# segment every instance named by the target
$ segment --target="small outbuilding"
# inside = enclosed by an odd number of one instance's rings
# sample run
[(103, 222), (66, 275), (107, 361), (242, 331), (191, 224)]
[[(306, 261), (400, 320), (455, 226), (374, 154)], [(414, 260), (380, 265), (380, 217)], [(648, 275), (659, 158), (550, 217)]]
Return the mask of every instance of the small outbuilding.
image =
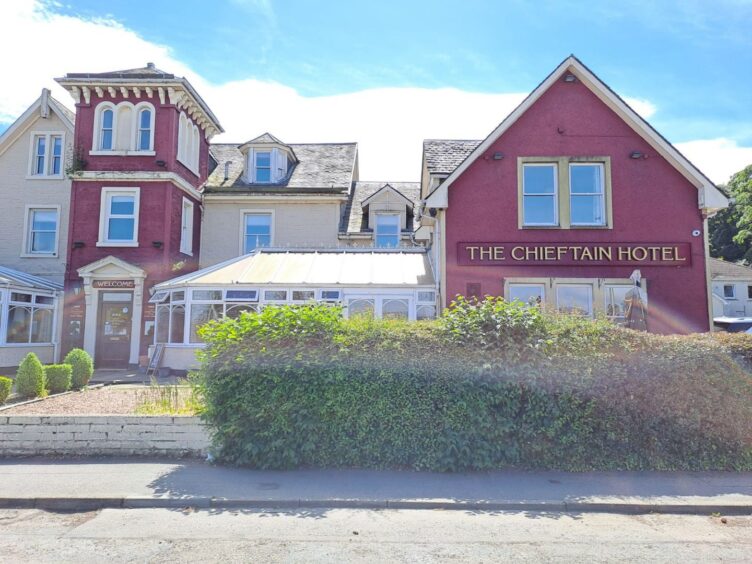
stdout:
[(710, 257), (708, 263), (712, 288), (712, 300), (714, 325), (718, 328), (734, 331), (743, 330), (752, 326), (752, 268)]
[(150, 302), (156, 309), (154, 344), (164, 344), (161, 366), (181, 370), (196, 367), (196, 351), (203, 346), (197, 330), (207, 322), (225, 317), (237, 317), (244, 311), (258, 311), (267, 305), (319, 302), (343, 305), (345, 316), (359, 315), (410, 320), (434, 319), (437, 312), (437, 294), (433, 268), (425, 251), (420, 249), (382, 250), (378, 249), (294, 250), (262, 248), (246, 255), (158, 284), (153, 288)]

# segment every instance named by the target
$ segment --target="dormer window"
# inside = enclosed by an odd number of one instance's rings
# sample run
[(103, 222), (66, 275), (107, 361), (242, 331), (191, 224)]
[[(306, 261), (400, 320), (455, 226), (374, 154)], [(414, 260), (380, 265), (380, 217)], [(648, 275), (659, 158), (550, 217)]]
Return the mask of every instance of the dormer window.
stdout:
[(262, 183), (267, 183), (271, 182), (271, 152), (265, 151), (254, 152), (255, 158), (255, 164), (254, 168), (255, 182)]
[(240, 151), (245, 156), (243, 180), (251, 184), (283, 184), (292, 168), (298, 162), (291, 146), (285, 144), (268, 132), (240, 146)]
[(376, 220), (375, 231), (375, 244), (377, 248), (395, 248), (399, 246), (400, 234), (400, 214), (391, 214), (377, 213), (375, 216)]

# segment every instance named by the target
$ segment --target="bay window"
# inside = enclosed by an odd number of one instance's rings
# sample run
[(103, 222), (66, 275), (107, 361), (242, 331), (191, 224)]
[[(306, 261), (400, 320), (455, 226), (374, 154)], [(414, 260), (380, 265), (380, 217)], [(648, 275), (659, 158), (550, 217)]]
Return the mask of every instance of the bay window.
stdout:
[(7, 316), (6, 342), (10, 344), (26, 344), (51, 343), (53, 332), (54, 307), (55, 299), (51, 296), (27, 292), (15, 292), (11, 291), (9, 297)]

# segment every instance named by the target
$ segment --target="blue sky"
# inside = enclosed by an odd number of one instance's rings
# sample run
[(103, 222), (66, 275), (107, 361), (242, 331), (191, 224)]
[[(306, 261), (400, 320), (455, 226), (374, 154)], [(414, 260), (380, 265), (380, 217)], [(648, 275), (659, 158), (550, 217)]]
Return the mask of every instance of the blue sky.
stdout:
[[(246, 96), (254, 98), (253, 83), (260, 89), (274, 85), (288, 89), (299, 103), (382, 89), (403, 89), (407, 97), (451, 88), (467, 94), (521, 95), (530, 91), (568, 54), (573, 53), (621, 95), (646, 102), (643, 114), (675, 144), (716, 141), (712, 149), (736, 167), (752, 154), (752, 0), (599, 2), (453, 1), (279, 1), (246, 0), (165, 2), (84, 0), (33, 6), (49, 20), (69, 22), (77, 20), (130, 33), (146, 45), (159, 47), (168, 60), (159, 64), (178, 62), (212, 87), (246, 82)], [(454, 121), (467, 121), (468, 136), (479, 137), (490, 131), (510, 109), (502, 104), (481, 116), (447, 117), (448, 133), (465, 133)], [(229, 106), (216, 111), (228, 131), (236, 120), (238, 97), (217, 94), (214, 99)], [(73, 60), (59, 72), (95, 70), (108, 47), (100, 46), (97, 61)], [(112, 68), (118, 68), (123, 52), (112, 45)], [(250, 123), (274, 129), (275, 121), (265, 117)], [(295, 136), (292, 125), (280, 121), (276, 128)], [(443, 132), (432, 122), (423, 137)], [(260, 131), (237, 132), (239, 142)], [(318, 127), (324, 138), (339, 128)], [(710, 154), (710, 145), (698, 145), (693, 150)], [(285, 113), (285, 108), (267, 108), (267, 114)], [(39, 75), (38, 85), (48, 84), (51, 77)], [(431, 118), (440, 124), (445, 116), (440, 112)], [(140, 58), (128, 66), (143, 66)]]

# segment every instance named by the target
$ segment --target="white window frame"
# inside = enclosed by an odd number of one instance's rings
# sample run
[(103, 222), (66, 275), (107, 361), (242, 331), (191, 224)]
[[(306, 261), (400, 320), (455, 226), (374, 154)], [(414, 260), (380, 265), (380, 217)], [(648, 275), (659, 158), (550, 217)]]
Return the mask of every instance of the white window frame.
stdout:
[[(57, 258), (59, 254), (60, 224), (61, 220), (61, 206), (57, 205), (39, 205), (27, 204), (25, 207), (24, 228), (21, 257), (28, 258)], [(31, 232), (33, 228), (32, 213), (36, 211), (49, 211), (54, 210), (57, 215), (55, 239), (53, 252), (48, 253), (36, 252), (31, 251), (30, 246), (32, 241)]]
[[(522, 165), (522, 200), (520, 204), (522, 207), (522, 225), (525, 227), (559, 227), (559, 200), (558, 163), (554, 162), (524, 162)], [(544, 167), (553, 169), (554, 190), (552, 194), (527, 194), (525, 183), (525, 169), (528, 167)], [(554, 215), (552, 223), (534, 223), (525, 221), (525, 199), (527, 196), (532, 197), (540, 197), (553, 198)]]
[[(156, 111), (152, 103), (144, 101), (134, 105), (130, 102), (124, 101), (117, 103), (106, 101), (98, 104), (95, 111), (94, 127), (92, 139), (92, 147), (88, 154), (93, 156), (104, 155), (133, 156), (154, 156), (155, 130), (155, 121)], [(130, 107), (132, 112), (131, 129), (129, 133), (129, 147), (125, 149), (115, 149), (119, 126), (118, 121), (119, 109), (124, 106)], [(140, 112), (147, 108), (150, 112), (150, 145), (148, 150), (139, 150)], [(107, 108), (113, 111), (112, 137), (113, 149), (101, 149), (102, 133), (102, 115)]]
[[(0, 291), (0, 313), (2, 317), (0, 324), (2, 327), (2, 345), (6, 347), (22, 347), (50, 345), (55, 343), (55, 330), (57, 323), (58, 297), (52, 294), (21, 288), (8, 288), (10, 289)], [(30, 322), (28, 340), (25, 342), (8, 342), (8, 333), (10, 309), (12, 306), (29, 308), (31, 317)], [(52, 318), (51, 341), (32, 342), (31, 338), (34, 322), (34, 312), (39, 309), (44, 309), (52, 312)], [(12, 300), (12, 293), (17, 293), (31, 295), (31, 302), (17, 302)], [(52, 304), (43, 304), (37, 303), (37, 297), (43, 297), (52, 299)]]
[(589, 289), (588, 307), (589, 311), (584, 317), (593, 318), (595, 317), (594, 298), (594, 283), (563, 282), (558, 282), (554, 284), (555, 295), (555, 306), (557, 313), (559, 310), (559, 290), (564, 287), (580, 287)]
[(180, 252), (187, 255), (192, 256), (193, 252), (194, 224), (194, 203), (187, 198), (183, 197), (182, 200), (181, 227)]
[[(26, 178), (36, 180), (59, 180), (65, 178), (65, 154), (66, 150), (65, 145), (66, 139), (64, 131), (34, 131), (30, 133), (30, 140), (29, 161)], [(50, 172), (53, 159), (52, 139), (55, 137), (61, 137), (60, 173), (54, 175)], [(37, 139), (41, 137), (45, 137), (45, 153), (43, 156), (44, 161), (43, 168), (44, 172), (40, 174), (36, 174), (37, 148)]]
[[(274, 149), (254, 149), (251, 155), (253, 183), (262, 184), (271, 184), (275, 182), (275, 175), (273, 174), (274, 168)], [(257, 163), (258, 155), (269, 153), (269, 180), (265, 181), (259, 180), (257, 172), (259, 168)], [(260, 167), (265, 169), (268, 167)]]
[[(736, 285), (734, 284), (723, 284), (723, 289), (722, 287), (723, 294), (723, 298), (726, 299), (735, 300), (736, 298)], [(729, 287), (732, 289), (730, 297), (726, 295), (726, 288), (730, 288)]]
[[(511, 301), (511, 292), (513, 287), (533, 287), (540, 288), (541, 292), (541, 302), (539, 305), (543, 306), (546, 302), (546, 284), (541, 282), (521, 282), (516, 281), (512, 282), (509, 282), (505, 290), (505, 296), (507, 301)], [(531, 304), (523, 302), (526, 305), (531, 305)]]
[[(385, 212), (376, 212), (374, 215), (375, 226), (374, 224), (374, 236), (373, 243), (375, 248), (399, 248), (400, 246), (402, 233), (401, 218), (401, 213)], [(397, 244), (393, 247), (378, 247), (377, 243), (379, 235), (379, 219), (382, 219), (386, 217), (391, 217), (396, 218), (397, 230), (396, 236)]]
[[(569, 181), (569, 196), (570, 200), (569, 204), (570, 226), (584, 226), (603, 227), (607, 225), (606, 208), (606, 190), (605, 167), (604, 163), (598, 162), (570, 162), (568, 167)], [(587, 222), (575, 222), (572, 218), (572, 211), (573, 207), (572, 203), (574, 199), (582, 196), (586, 196), (591, 197), (596, 196), (600, 196), (601, 207), (600, 211), (601, 217), (601, 222), (595, 222), (591, 223)], [(572, 168), (577, 167), (598, 167), (600, 178), (600, 192), (586, 193), (574, 193), (572, 189)]]
[[(96, 244), (97, 247), (138, 247), (139, 222), (140, 210), (140, 187), (102, 187), (100, 201), (99, 238)], [(118, 240), (112, 241), (108, 239), (108, 225), (110, 217), (110, 202), (112, 196), (122, 196), (134, 196), (134, 228), (133, 239), (128, 241), (122, 240)]]
[(274, 246), (275, 242), (275, 210), (271, 209), (242, 209), (240, 212), (240, 229), (239, 252), (240, 256), (247, 254), (245, 242), (246, 232), (245, 224), (247, 215), (270, 215), (270, 237), (269, 248)]
[[(603, 284), (604, 315), (611, 321), (615, 322), (615, 320), (618, 316), (608, 313), (609, 299), (610, 289), (615, 288), (623, 288), (631, 290), (635, 287), (634, 284), (620, 283), (607, 283), (609, 282)], [(640, 288), (640, 296), (644, 304), (647, 305), (647, 295), (643, 288)]]

